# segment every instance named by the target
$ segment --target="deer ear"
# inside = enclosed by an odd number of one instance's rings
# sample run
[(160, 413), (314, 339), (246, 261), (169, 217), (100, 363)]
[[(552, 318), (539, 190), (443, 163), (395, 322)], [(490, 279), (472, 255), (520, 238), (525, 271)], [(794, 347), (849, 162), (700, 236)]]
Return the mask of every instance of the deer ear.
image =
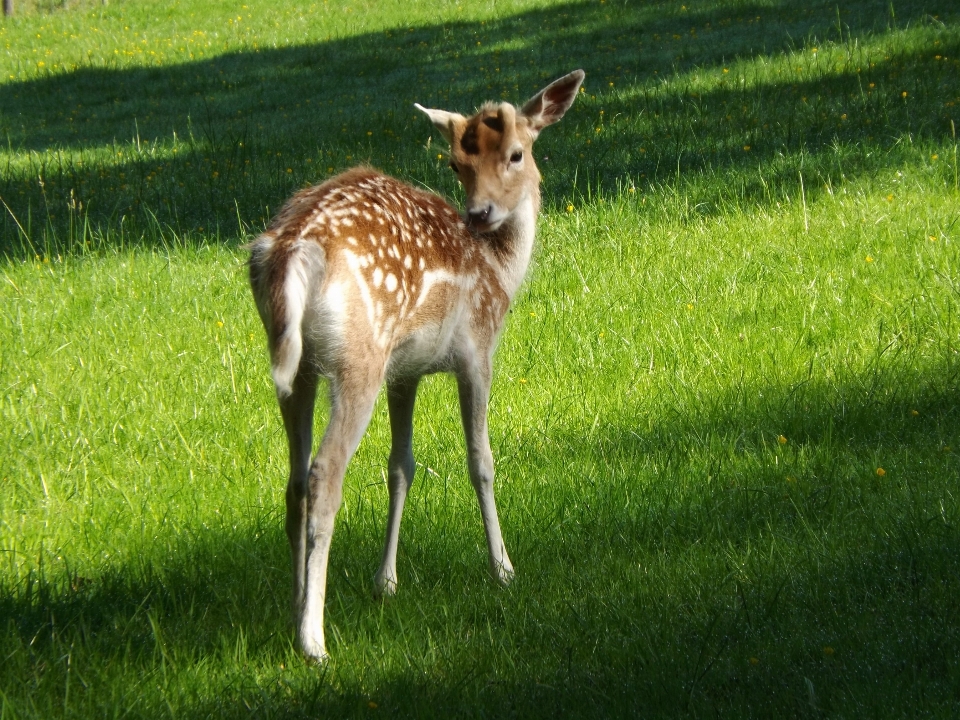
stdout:
[(452, 145), (453, 141), (453, 132), (455, 124), (461, 121), (465, 121), (464, 117), (458, 114), (442, 110), (432, 109), (426, 108), (415, 102), (416, 108), (428, 116), (434, 126), (438, 129), (448, 142)]
[(533, 97), (523, 106), (521, 113), (527, 118), (534, 133), (539, 133), (543, 128), (560, 120), (572, 104), (576, 97), (585, 76), (584, 70), (576, 70), (551, 83)]

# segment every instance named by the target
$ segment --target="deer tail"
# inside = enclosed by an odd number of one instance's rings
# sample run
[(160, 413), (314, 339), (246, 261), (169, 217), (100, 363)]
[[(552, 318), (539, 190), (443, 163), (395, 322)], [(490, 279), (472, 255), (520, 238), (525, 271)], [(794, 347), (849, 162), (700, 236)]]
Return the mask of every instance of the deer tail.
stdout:
[(291, 395), (293, 383), (300, 368), (303, 352), (303, 320), (313, 291), (322, 281), (325, 265), (322, 249), (314, 243), (299, 241), (286, 243), (266, 232), (251, 244), (250, 279), (259, 312), (267, 333), (272, 366), (271, 371), (278, 396), (282, 398)]

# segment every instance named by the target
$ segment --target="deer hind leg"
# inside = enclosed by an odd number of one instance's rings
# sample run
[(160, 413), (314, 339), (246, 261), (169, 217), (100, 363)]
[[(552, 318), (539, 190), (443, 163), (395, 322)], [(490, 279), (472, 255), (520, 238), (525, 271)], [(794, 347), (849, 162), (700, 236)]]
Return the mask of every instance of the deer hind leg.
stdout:
[(344, 473), (369, 423), (382, 379), (382, 371), (377, 377), (359, 379), (349, 376), (331, 380), (331, 402), (330, 419), (318, 452), (309, 471), (307, 507), (304, 598), (299, 633), (301, 646), (306, 655), (319, 660), (326, 658), (323, 623), (323, 613), (326, 591), (327, 569), (335, 517), (341, 504)]
[(490, 368), (489, 364), (457, 374), (461, 412), (466, 440), (469, 474), (478, 498), (488, 547), (491, 574), (498, 583), (506, 587), (513, 579), (514, 571), (504, 545), (494, 498), (494, 464), (488, 436), (487, 411), (491, 380)]
[(385, 544), (381, 564), (374, 578), (374, 593), (379, 596), (395, 594), (397, 584), (396, 561), (400, 524), (406, 497), (415, 475), (415, 464), (412, 447), (414, 407), (419, 378), (388, 383), (387, 394), (391, 428), (391, 450), (388, 465), (388, 479), (389, 505)]
[(294, 381), (292, 394), (279, 400), (280, 408), (288, 441), (290, 473), (286, 491), (286, 531), (291, 549), (293, 576), (292, 606), (294, 621), (298, 620), (303, 605), (305, 569), (305, 539), (308, 480), (312, 447), (312, 427), (317, 385), (317, 376), (302, 367)]

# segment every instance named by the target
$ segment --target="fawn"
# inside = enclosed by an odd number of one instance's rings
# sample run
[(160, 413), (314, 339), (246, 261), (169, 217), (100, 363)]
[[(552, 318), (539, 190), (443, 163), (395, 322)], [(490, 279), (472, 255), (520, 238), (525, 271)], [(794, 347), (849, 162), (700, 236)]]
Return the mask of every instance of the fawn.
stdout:
[[(462, 216), (442, 198), (416, 189), (367, 167), (358, 167), (294, 195), (250, 247), (250, 283), (267, 336), (274, 380), (289, 447), (290, 474), (286, 492), (286, 530), (291, 548), (294, 579), (292, 601), (302, 652), (318, 661), (326, 657), (323, 622), (328, 557), (346, 467), (367, 428), (380, 387), (386, 382), (391, 434), (388, 480), (389, 504), (384, 553), (374, 580), (377, 594), (394, 594), (397, 585), (396, 558), (401, 514), (415, 471), (412, 443), (412, 419), (417, 388), (422, 375), (444, 371), (456, 375), (470, 477), (479, 501), (493, 577), (505, 586), (515, 574), (502, 539), (493, 491), (494, 466), (488, 438), (487, 413), (494, 352), (507, 310), (528, 269), (540, 203), (540, 175), (530, 150), (541, 129), (561, 119), (575, 99), (585, 75), (579, 69), (549, 84), (519, 109), (508, 103), (487, 103), (472, 117), (418, 106), (450, 144), (451, 167), (466, 190), (466, 208)], [(318, 450), (311, 463), (313, 411), (320, 377), (329, 380), (330, 418)]]

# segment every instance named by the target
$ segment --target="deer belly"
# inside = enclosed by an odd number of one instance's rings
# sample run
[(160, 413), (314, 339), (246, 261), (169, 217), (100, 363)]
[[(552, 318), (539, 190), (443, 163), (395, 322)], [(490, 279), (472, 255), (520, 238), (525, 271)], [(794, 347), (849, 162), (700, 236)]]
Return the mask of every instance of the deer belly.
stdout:
[(408, 377), (450, 370), (452, 366), (452, 343), (453, 328), (447, 323), (428, 323), (406, 337), (392, 350), (387, 369), (387, 377)]

